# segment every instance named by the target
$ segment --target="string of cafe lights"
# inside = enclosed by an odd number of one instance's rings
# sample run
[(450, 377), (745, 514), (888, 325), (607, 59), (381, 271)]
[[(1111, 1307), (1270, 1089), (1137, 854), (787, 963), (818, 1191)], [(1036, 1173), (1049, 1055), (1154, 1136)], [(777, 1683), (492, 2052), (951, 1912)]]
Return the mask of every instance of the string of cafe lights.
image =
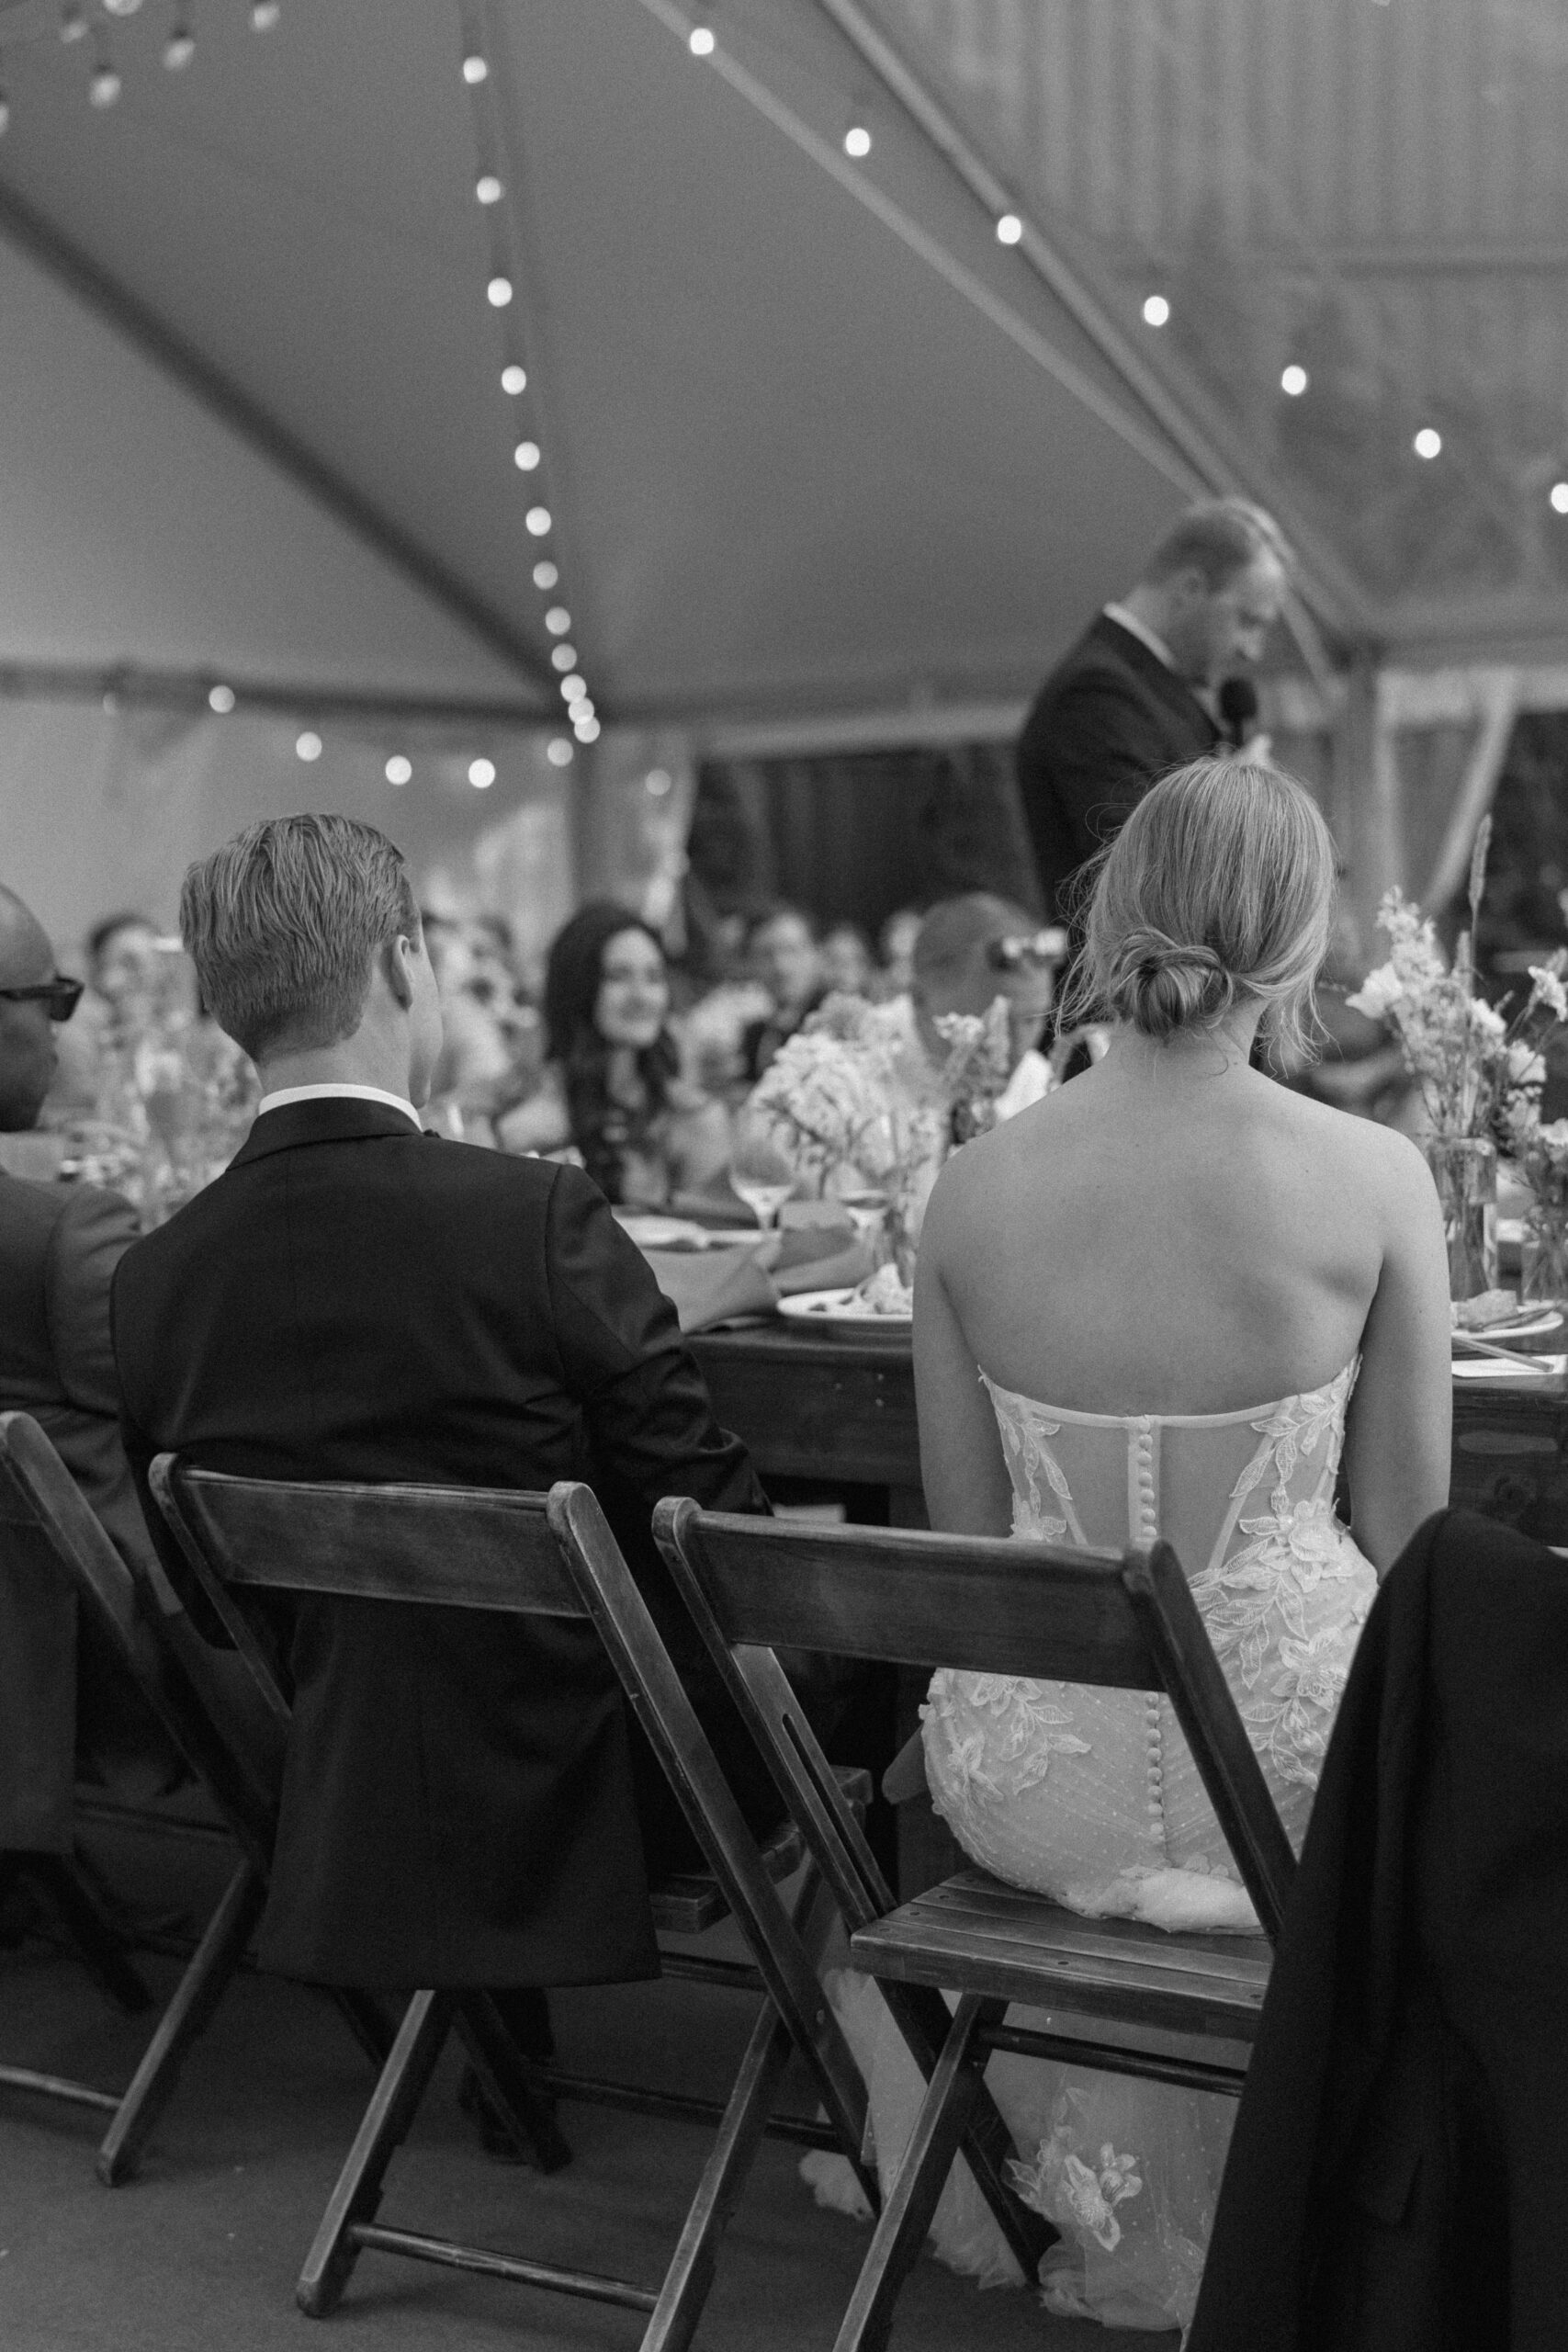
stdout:
[[(684, 38), (691, 54), (699, 61), (712, 61), (717, 53), (720, 10), (716, 6), (699, 12), (685, 24)], [(1007, 202), (1001, 187), (996, 187), (991, 209), (994, 235), (1004, 247), (1018, 247), (1030, 232), (1025, 215)], [(840, 143), (845, 154), (857, 163), (866, 160), (874, 144), (867, 107), (858, 99), (852, 104)], [(1566, 450), (1556, 464), (1541, 464), (1535, 470), (1554, 515), (1568, 518), (1568, 454)], [(1423, 465), (1431, 465), (1444, 456), (1447, 444), (1437, 425), (1429, 421), (1420, 423), (1411, 435), (1410, 448)], [(1139, 306), (1144, 325), (1156, 334), (1169, 326), (1174, 313), (1170, 297), (1156, 288), (1145, 293)], [(1311, 374), (1299, 358), (1292, 357), (1281, 367), (1279, 391), (1290, 401), (1301, 401), (1311, 389)], [(678, 29), (676, 11), (660, 6), (659, 0), (647, 0), (662, 20)], [(749, 37), (765, 39), (759, 27), (748, 24)], [(822, 83), (820, 74), (809, 74), (811, 79)], [(1389, 6), (1389, 0), (1377, 0), (1379, 6)]]
[[(484, 290), (499, 334), (501, 390), (513, 406), (513, 465), (523, 477), (530, 502), (524, 514), (525, 529), (542, 545), (530, 572), (533, 587), (544, 602), (543, 627), (552, 642), (548, 658), (577, 742), (587, 747), (596, 741), (602, 729), (572, 636), (572, 614), (561, 596), (559, 569), (555, 551), (555, 517), (540, 492), (541, 481), (547, 484), (548, 470), (528, 402), (529, 381), (515, 307), (521, 273), (503, 166), (504, 150), (481, 7), (468, 0), (462, 9), (461, 75), (469, 96), (474, 136), (474, 198), (480, 209), (489, 243), (489, 275)], [(563, 736), (553, 736), (546, 747), (550, 763), (564, 767), (573, 759), (572, 744)]]
[[(13, 57), (19, 50), (55, 40), (69, 51), (80, 47), (91, 62), (85, 94), (91, 107), (102, 112), (117, 105), (124, 89), (124, 77), (112, 39), (113, 25), (141, 14), (144, 0), (99, 0), (92, 6), (85, 0), (63, 0), (57, 16), (46, 16), (26, 37), (7, 29), (2, 53)], [(163, 64), (170, 73), (184, 73), (197, 57), (196, 0), (173, 0), (162, 52)], [(250, 0), (247, 12), (252, 30), (265, 34), (276, 27), (282, 15), (281, 0)], [(13, 112), (9, 84), (0, 66), (0, 136), (8, 130)]]

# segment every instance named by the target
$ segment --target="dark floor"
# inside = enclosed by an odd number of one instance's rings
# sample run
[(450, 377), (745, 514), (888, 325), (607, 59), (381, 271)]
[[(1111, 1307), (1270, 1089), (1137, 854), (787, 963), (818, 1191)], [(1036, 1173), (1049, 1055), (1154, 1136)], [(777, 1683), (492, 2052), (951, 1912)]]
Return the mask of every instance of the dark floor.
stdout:
[[(135, 2183), (111, 2193), (92, 2174), (99, 2120), (88, 2112), (0, 2090), (0, 2345), (17, 2352), (296, 2352), (317, 2324), (350, 2347), (507, 2347), (509, 2352), (637, 2346), (637, 2316), (368, 2253), (333, 2319), (313, 2324), (295, 2312), (292, 2283), (371, 2086), (367, 2065), (332, 2006), (310, 1991), (247, 1973), (237, 1982), (191, 2062)], [(551, 2179), (485, 2159), (456, 2107), (457, 2062), (448, 2053), (407, 2148), (393, 2165), (381, 2219), (656, 2283), (704, 2158), (705, 2134), (693, 2128), (570, 2103), (560, 2113), (576, 2161)], [(867, 2239), (863, 2228), (817, 2208), (795, 2175), (798, 2150), (767, 2143), (726, 2245), (697, 2344), (764, 2352), (830, 2347)], [(722, 2097), (750, 2021), (751, 2002), (716, 1989), (671, 1984), (556, 1997), (563, 2064)], [(113, 2013), (73, 1961), (34, 1939), (0, 1954), (0, 2059), (114, 2087), (129, 2076), (148, 2027)], [(1172, 2343), (1050, 2320), (1024, 2290), (979, 2291), (925, 2258), (906, 2290), (894, 2336), (897, 2351), (1098, 2352)], [(108, 1857), (117, 1884), (170, 1902), (167, 1856), (139, 1855), (123, 1841)], [(161, 1995), (174, 1983), (176, 1963), (154, 1956), (144, 1964)], [(225, 1857), (213, 1846), (195, 1875), (220, 1871)]]

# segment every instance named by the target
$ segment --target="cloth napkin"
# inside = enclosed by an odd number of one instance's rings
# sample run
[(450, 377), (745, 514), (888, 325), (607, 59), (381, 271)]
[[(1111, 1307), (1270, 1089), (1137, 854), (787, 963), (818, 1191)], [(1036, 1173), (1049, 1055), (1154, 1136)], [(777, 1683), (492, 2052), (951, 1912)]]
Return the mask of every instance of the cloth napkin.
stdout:
[(769, 1315), (782, 1297), (792, 1293), (853, 1285), (872, 1272), (871, 1251), (848, 1223), (816, 1225), (761, 1235), (753, 1242), (704, 1250), (649, 1250), (646, 1254), (662, 1291), (675, 1305), (682, 1330), (691, 1334), (739, 1317)]

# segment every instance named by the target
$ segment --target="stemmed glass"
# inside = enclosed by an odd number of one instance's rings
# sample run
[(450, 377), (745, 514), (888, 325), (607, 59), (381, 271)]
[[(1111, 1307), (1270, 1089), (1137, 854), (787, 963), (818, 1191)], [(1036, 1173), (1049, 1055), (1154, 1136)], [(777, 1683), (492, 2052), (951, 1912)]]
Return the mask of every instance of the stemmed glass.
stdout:
[(752, 1211), (764, 1233), (775, 1226), (780, 1209), (795, 1189), (795, 1171), (762, 1122), (751, 1121), (741, 1124), (734, 1141), (729, 1174), (732, 1188)]

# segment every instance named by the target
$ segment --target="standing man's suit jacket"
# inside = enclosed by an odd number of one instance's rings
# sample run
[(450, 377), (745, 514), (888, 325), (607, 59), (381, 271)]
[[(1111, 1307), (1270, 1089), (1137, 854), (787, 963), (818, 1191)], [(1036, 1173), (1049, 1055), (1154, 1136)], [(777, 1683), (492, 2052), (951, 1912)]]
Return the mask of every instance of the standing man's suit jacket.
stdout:
[[(119, 1401), (110, 1340), (109, 1296), (113, 1268), (140, 1230), (133, 1209), (120, 1195), (91, 1186), (26, 1182), (0, 1170), (0, 1410), (25, 1410), (40, 1425), (121, 1553), (146, 1555), (148, 1543), (119, 1431)], [(0, 1847), (62, 1849), (70, 1845), (77, 1669), (75, 1600), (67, 1587), (21, 1581), (0, 1567)]]
[(1030, 713), (1017, 749), (1017, 774), (1022, 808), (1032, 840), (1044, 906), (1054, 919), (1066, 920), (1072, 910), (1061, 893), (1073, 874), (1118, 831), (1137, 801), (1162, 775), (1214, 750), (1220, 731), (1189, 686), (1133, 633), (1102, 613), (1047, 678)]
[[(343, 1098), (290, 1104), (262, 1115), (228, 1171), (126, 1256), (114, 1283), (114, 1331), (131, 1463), (141, 1481), (155, 1452), (173, 1448), (198, 1466), (260, 1477), (445, 1483), (539, 1490), (562, 1477), (591, 1480), (683, 1667), (696, 1645), (648, 1534), (652, 1503), (672, 1493), (723, 1510), (767, 1508), (740, 1442), (719, 1429), (671, 1307), (595, 1186), (577, 1170), (423, 1136), (389, 1107)], [(591, 1628), (371, 1603), (291, 1603), (294, 1718), (262, 1958), (285, 1973), (366, 1985), (565, 1984), (656, 1973), (637, 1801), (657, 1766), (633, 1744), (615, 1679)]]

